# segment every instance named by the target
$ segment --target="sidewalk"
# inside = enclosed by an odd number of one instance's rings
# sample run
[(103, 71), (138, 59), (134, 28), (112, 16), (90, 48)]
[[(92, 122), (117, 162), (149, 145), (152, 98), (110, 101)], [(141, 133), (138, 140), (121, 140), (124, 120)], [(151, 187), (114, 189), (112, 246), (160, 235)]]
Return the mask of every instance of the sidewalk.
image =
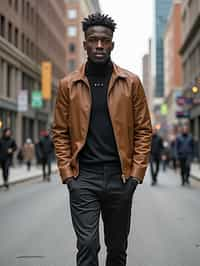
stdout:
[(192, 163), (191, 168), (191, 176), (197, 180), (199, 180), (200, 182), (200, 164), (198, 163)]
[[(37, 166), (34, 165), (32, 166), (30, 171), (27, 171), (26, 165), (18, 166), (17, 164), (15, 167), (11, 167), (10, 169), (9, 182), (11, 184), (13, 184), (26, 181), (35, 178), (42, 178), (42, 169), (41, 165)], [(57, 171), (57, 167), (56, 163), (52, 163), (52, 173), (58, 172)], [(0, 186), (4, 185), (3, 184), (2, 174), (0, 172)]]

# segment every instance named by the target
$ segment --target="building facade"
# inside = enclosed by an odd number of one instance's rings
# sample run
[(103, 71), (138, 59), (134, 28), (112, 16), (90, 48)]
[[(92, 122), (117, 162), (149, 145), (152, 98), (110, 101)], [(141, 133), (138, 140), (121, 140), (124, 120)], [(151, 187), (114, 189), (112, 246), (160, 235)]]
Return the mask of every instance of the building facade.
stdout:
[[(24, 142), (27, 137), (36, 141), (38, 137), (40, 130), (45, 129), (49, 126), (55, 96), (50, 101), (43, 101), (43, 105), (36, 109), (32, 107), (32, 95), (33, 91), (41, 91), (41, 63), (46, 60), (51, 62), (53, 67), (52, 78), (52, 95), (55, 95), (58, 80), (65, 75), (65, 38), (64, 1), (60, 0), (58, 1), (50, 0), (46, 1), (30, 0), (11, 0), (7, 1), (0, 1), (0, 131), (6, 127), (11, 127), (13, 134), (16, 139), (19, 146)], [(26, 92), (28, 100), (28, 107), (26, 111), (20, 113), (17, 99), (20, 92)]]
[(177, 0), (173, 2), (173, 3), (168, 20), (164, 36), (164, 91), (165, 101), (168, 107), (168, 111), (167, 118), (168, 124), (174, 124), (178, 122), (176, 115), (176, 111), (180, 111), (181, 107), (177, 105), (176, 101), (177, 97), (181, 94), (182, 86), (182, 71), (181, 58), (179, 52), (181, 45), (181, 35), (182, 31), (181, 22), (181, 0)]
[(77, 0), (65, 0), (65, 7), (66, 13), (65, 11), (66, 23), (66, 73), (69, 73), (76, 69), (79, 65), (83, 63), (84, 59), (86, 58), (86, 54), (83, 48), (83, 44), (84, 36), (82, 30), (81, 22), (83, 18), (87, 16), (91, 13), (100, 12), (100, 8), (99, 1)]
[(191, 104), (185, 107), (189, 113), (189, 117), (191, 125), (193, 136), (200, 141), (200, 80), (200, 0), (183, 0), (182, 11), (182, 27), (183, 31), (182, 44), (180, 51), (182, 59), (183, 75), (183, 81), (184, 95), (187, 99), (191, 99)]
[(152, 73), (154, 82), (153, 87), (154, 85), (154, 104), (155, 108), (158, 104), (158, 109), (162, 101), (164, 94), (164, 66), (163, 57), (164, 59), (163, 50), (163, 37), (170, 9), (172, 4), (172, 0), (154, 0), (154, 20), (153, 31), (152, 54)]

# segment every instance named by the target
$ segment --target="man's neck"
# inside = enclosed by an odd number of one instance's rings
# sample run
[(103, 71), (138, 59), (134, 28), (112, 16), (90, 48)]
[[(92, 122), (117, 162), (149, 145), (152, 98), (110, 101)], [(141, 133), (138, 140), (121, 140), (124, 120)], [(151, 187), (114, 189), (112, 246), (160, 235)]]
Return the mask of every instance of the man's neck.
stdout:
[(109, 72), (112, 72), (113, 68), (113, 65), (110, 59), (110, 57), (106, 62), (102, 64), (92, 62), (89, 58), (86, 64), (86, 68), (85, 72), (87, 76), (96, 76), (103, 77), (107, 75), (108, 75)]

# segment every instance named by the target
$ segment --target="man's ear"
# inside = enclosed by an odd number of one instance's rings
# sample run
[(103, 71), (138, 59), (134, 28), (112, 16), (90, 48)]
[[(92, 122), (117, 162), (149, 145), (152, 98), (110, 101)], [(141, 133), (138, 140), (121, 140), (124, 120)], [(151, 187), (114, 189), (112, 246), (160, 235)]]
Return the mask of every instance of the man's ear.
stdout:
[(86, 50), (86, 41), (84, 39), (83, 44), (84, 50)]
[(115, 44), (116, 43), (112, 42), (112, 51), (114, 48)]

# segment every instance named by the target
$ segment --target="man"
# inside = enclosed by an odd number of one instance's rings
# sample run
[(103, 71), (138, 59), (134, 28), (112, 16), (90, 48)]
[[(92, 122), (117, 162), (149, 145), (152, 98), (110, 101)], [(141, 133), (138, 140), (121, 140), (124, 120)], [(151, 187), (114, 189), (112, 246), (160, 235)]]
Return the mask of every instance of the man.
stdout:
[(190, 168), (190, 166), (194, 156), (194, 141), (192, 136), (189, 131), (189, 127), (188, 125), (184, 125), (182, 129), (182, 135), (181, 133), (178, 137), (177, 135), (176, 146), (177, 156), (179, 161), (181, 172), (181, 177), (182, 185), (184, 186), (185, 182), (187, 184), (189, 184)]
[(157, 177), (159, 172), (161, 157), (163, 149), (163, 143), (162, 139), (158, 134), (156, 127), (153, 128), (153, 133), (151, 147), (151, 148), (150, 167), (152, 180), (152, 185), (156, 185), (157, 183)]
[(151, 139), (151, 123), (144, 91), (140, 81), (137, 76), (117, 66), (111, 61), (110, 54), (114, 47), (113, 35), (116, 25), (110, 17), (96, 13), (91, 15), (82, 22), (83, 30), (85, 34), (85, 40), (83, 44), (88, 56), (87, 62), (79, 69), (68, 76), (60, 82), (56, 103), (53, 130), (53, 136), (60, 173), (63, 183), (67, 183), (70, 195), (70, 203), (72, 219), (77, 238), (77, 266), (98, 266), (98, 253), (100, 249), (99, 238), (99, 217), (101, 212), (104, 226), (105, 243), (107, 247), (107, 253), (106, 266), (126, 266), (126, 258), (127, 240), (130, 228), (132, 197), (138, 183), (142, 183), (147, 166)]
[[(45, 130), (40, 132), (41, 137), (38, 144), (38, 148), (40, 159), (41, 165), (42, 163), (43, 179), (45, 181), (50, 181), (51, 175), (51, 164), (54, 150), (54, 146), (52, 141), (49, 135), (48, 131)], [(46, 167), (48, 167), (48, 173), (46, 173)]]
[(15, 140), (11, 137), (12, 133), (10, 128), (5, 128), (3, 131), (2, 137), (0, 140), (0, 163), (2, 170), (3, 179), (5, 188), (8, 190), (9, 188), (9, 169), (11, 165), (14, 152), (16, 151), (17, 147)]

